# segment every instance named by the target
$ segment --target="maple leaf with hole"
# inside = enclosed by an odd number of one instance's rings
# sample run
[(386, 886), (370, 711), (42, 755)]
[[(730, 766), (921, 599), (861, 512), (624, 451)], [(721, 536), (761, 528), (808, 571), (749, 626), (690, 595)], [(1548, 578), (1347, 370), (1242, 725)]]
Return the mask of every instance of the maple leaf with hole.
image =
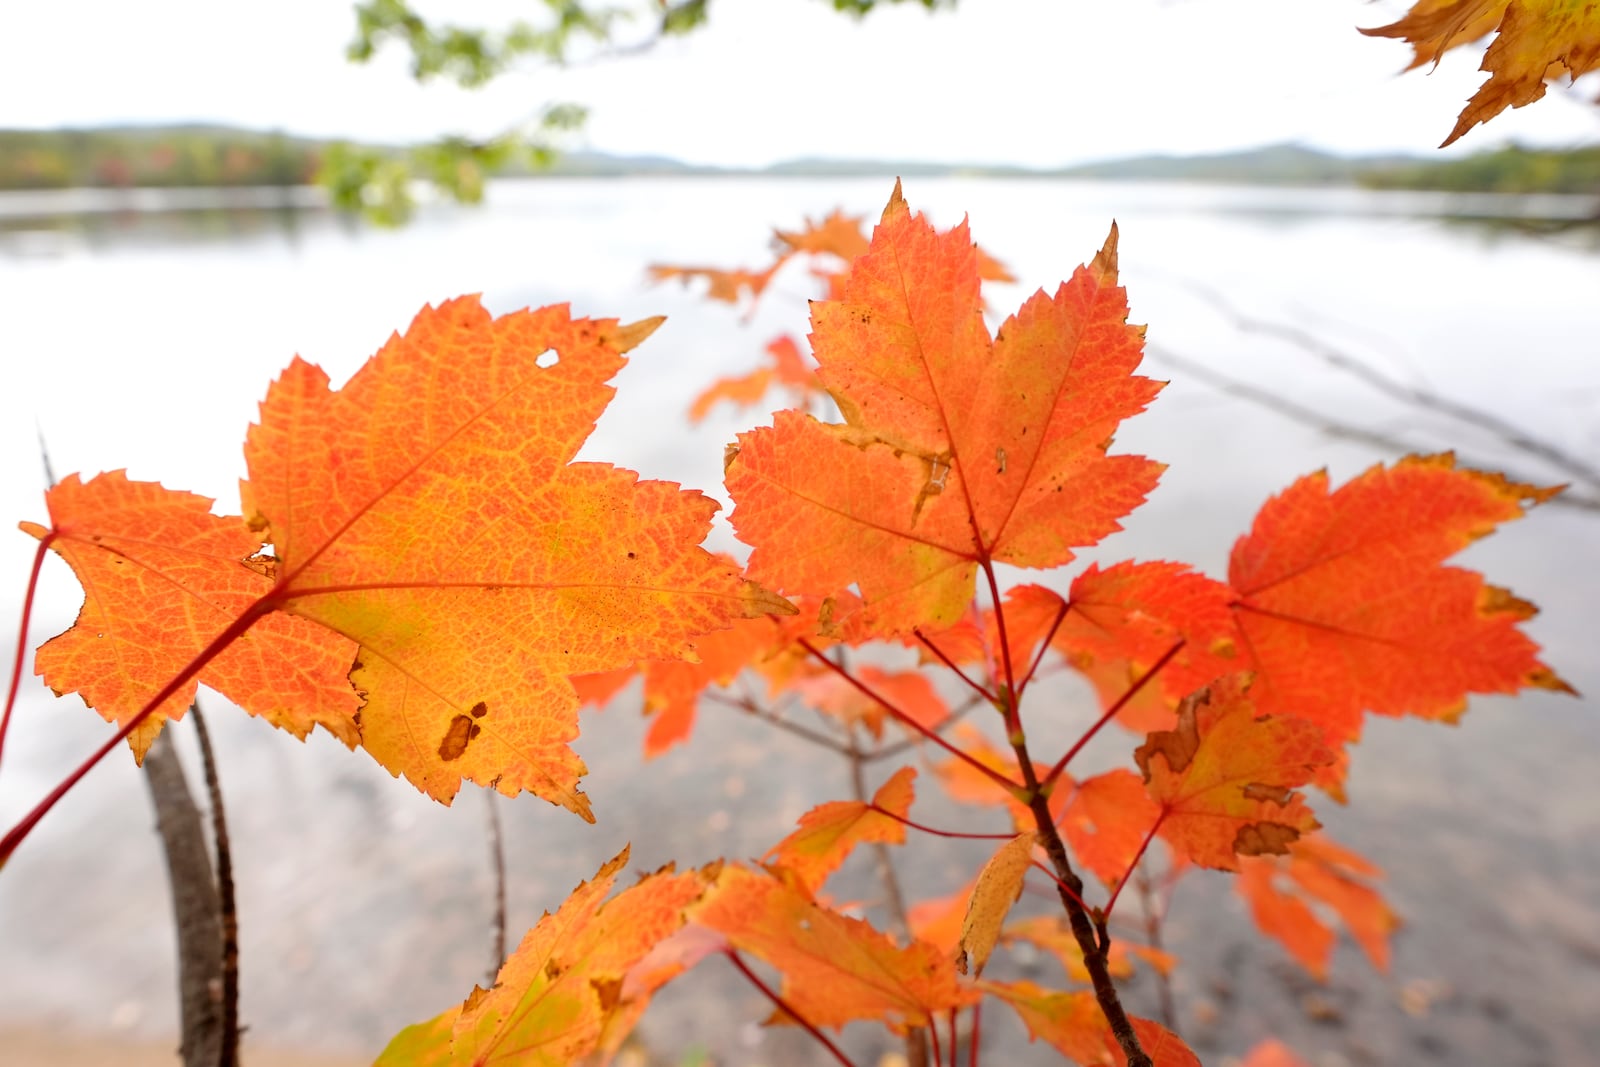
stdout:
[(1464, 710), (1468, 693), (1510, 693), (1529, 686), (1571, 692), (1571, 688), (1538, 659), (1538, 646), (1517, 627), (1537, 610), (1468, 570), (1445, 566), (1442, 562), (1503, 522), (1522, 516), (1525, 502), (1540, 503), (1559, 491), (1510, 482), (1502, 476), (1455, 467), (1452, 455), (1408, 456), (1390, 467), (1376, 466), (1334, 491), (1325, 472), (1306, 476), (1267, 503), (1232, 551), (1229, 572), (1238, 624), (1256, 680), (1250, 696), (1262, 714), (1300, 717), (1317, 723), (1333, 745), (1360, 737), (1363, 711), (1453, 721)]
[(1227, 676), (1183, 701), (1175, 730), (1152, 733), (1135, 754), (1150, 795), (1161, 808), (1160, 835), (1177, 851), (1201, 866), (1237, 871), (1237, 856), (1285, 853), (1292, 842), (1319, 826), (1294, 788), (1309, 783), (1318, 768), (1334, 758), (1316, 726), (1303, 720), (1259, 717), (1240, 675)]
[(297, 359), (272, 387), (246, 442), (250, 479), (240, 490), (253, 525), (269, 534), (277, 555), (277, 595), (286, 609), (361, 642), (361, 653), (350, 679), (367, 697), (361, 713), (362, 743), (385, 767), (440, 800), (450, 800), (465, 777), (513, 796), (524, 788), (592, 819), (576, 781), (585, 769), (568, 744), (576, 734), (576, 698), (566, 676), (613, 668), (641, 658), (681, 656), (695, 637), (747, 616), (791, 609), (700, 547), (717, 504), (700, 495), (605, 464), (571, 462), (614, 392), (605, 382), (623, 367), (623, 354), (655, 330), (656, 320), (625, 328), (610, 320), (573, 319), (563, 305), (491, 319), (474, 298), (426, 309), (336, 392), (320, 369)]
[[(1028, 981), (983, 982), (983, 990), (1002, 999), (1015, 1010), (1027, 1027), (1031, 1041), (1042, 1039), (1058, 1051), (1081, 1065), (1123, 1065), (1127, 1062), (1092, 993), (1050, 991)], [(1175, 1034), (1153, 1021), (1132, 1016), (1130, 1022), (1144, 1050), (1156, 1067), (1200, 1067), (1200, 1060)]]
[[(472, 297), (424, 310), (338, 391), (320, 369), (297, 358), (272, 386), (245, 444), (250, 479), (240, 486), (254, 545), (205, 512), (205, 502), (146, 488), (132, 518), (158, 514), (163, 553), (129, 544), (126, 531), (95, 529), (96, 519), (67, 517), (56, 543), (91, 549), (76, 555), (92, 599), (99, 569), (127, 570), (111, 558), (140, 559), (138, 583), (167, 587), (148, 610), (128, 614), (99, 652), (84, 652), (86, 629), (59, 647), (78, 651), (50, 668), (55, 688), (93, 690), (103, 673), (121, 677), (112, 697), (153, 696), (177, 677), (169, 658), (220, 670), (230, 696), (261, 678), (268, 657), (281, 657), (282, 688), (259, 687), (284, 705), (305, 698), (305, 716), (327, 720), (328, 663), (344, 663), (358, 695), (360, 742), (386, 768), (446, 803), (466, 778), (513, 795), (526, 789), (592, 819), (577, 782), (585, 767), (568, 745), (577, 732), (577, 700), (567, 675), (620, 667), (636, 659), (687, 655), (693, 638), (744, 617), (794, 610), (700, 548), (717, 504), (702, 496), (604, 464), (570, 462), (613, 393), (606, 382), (657, 324), (573, 319), (563, 305), (491, 319)], [(168, 650), (162, 656), (130, 654), (157, 644)], [(67, 490), (122, 486), (114, 478)], [(120, 707), (111, 712), (123, 722), (140, 712)], [(105, 522), (128, 522), (110, 507)], [(256, 555), (264, 537), (274, 555)]]
[(919, 942), (902, 948), (861, 920), (850, 918), (817, 903), (794, 878), (779, 871), (753, 871), (733, 865), (725, 866), (704, 898), (688, 910), (692, 921), (720, 933), (732, 947), (766, 961), (784, 975), (781, 995), (803, 1019), (818, 1027), (838, 1027), (855, 1020), (874, 1019), (896, 1028), (931, 1025), (934, 1018), (977, 1000), (977, 994), (963, 985), (950, 959), (931, 945)]
[(1447, 146), (1477, 124), (1487, 122), (1507, 108), (1520, 108), (1543, 97), (1546, 81), (1566, 75), (1571, 81), (1600, 67), (1600, 9), (1590, 0), (1419, 0), (1402, 19), (1384, 26), (1359, 31), (1366, 35), (1406, 39), (1413, 45), (1414, 57), (1408, 69), (1438, 61), (1444, 52), (1498, 31), (1479, 68), (1492, 75), (1469, 100), (1442, 146)]
[(1120, 421), (1143, 410), (1161, 384), (1132, 374), (1142, 355), (1142, 330), (1128, 325), (1125, 296), (1116, 283), (1116, 229), (1100, 253), (1052, 296), (1037, 292), (991, 339), (982, 319), (977, 254), (964, 223), (944, 235), (909, 210), (897, 186), (867, 252), (851, 264), (841, 300), (812, 304), (812, 342), (821, 380), (844, 414), (844, 424), (827, 424), (795, 412), (779, 412), (773, 426), (742, 434), (727, 463), (726, 484), (737, 505), (731, 518), (740, 537), (754, 548), (748, 568), (753, 579), (788, 591), (826, 596), (855, 583), (872, 630), (881, 637), (956, 622), (972, 598), (977, 566), (992, 561), (1031, 567), (1059, 566), (1112, 531), (1155, 485), (1162, 466), (1139, 456), (1106, 454)]
[[(85, 590), (85, 601), (72, 628), (40, 646), (34, 668), (57, 694), (76, 692), (108, 721), (126, 725), (158, 692), (274, 584), (253, 558), (262, 543), (240, 518), (211, 515), (211, 499), (131, 480), (117, 470), (84, 482), (70, 474), (45, 495), (51, 527), (23, 522), (21, 529), (41, 539), (53, 533), (52, 548), (68, 562)], [(139, 762), (167, 719), (182, 717), (202, 681), (248, 711), (302, 738), (319, 724), (353, 748), (360, 735), (354, 718), (362, 702), (347, 678), (357, 645), (307, 620), (276, 612), (259, 621), (170, 697), (128, 737)]]
[(669, 867), (647, 876), (609, 901), (604, 900), (627, 861), (627, 848), (577, 888), (554, 915), (546, 913), (501, 968), (492, 989), (476, 989), (461, 1006), (401, 1032), (379, 1058), (376, 1067), (431, 1063), (470, 1067), (575, 1063), (598, 1050), (604, 1037), (613, 1045), (620, 1040), (617, 1019), (635, 1020), (659, 983), (659, 975), (638, 976), (639, 967), (657, 947), (683, 927), (686, 908), (702, 894), (706, 882), (699, 872), (676, 873)]
[(871, 806), (860, 801), (834, 801), (815, 807), (801, 817), (798, 829), (776, 845), (762, 858), (765, 864), (786, 869), (806, 891), (814, 894), (841, 865), (858, 844), (870, 842), (903, 845), (905, 838), (904, 822), (915, 796), (913, 781), (917, 772), (913, 767), (902, 767), (874, 794)]
[(1317, 833), (1292, 843), (1287, 857), (1259, 857), (1242, 860), (1235, 889), (1247, 900), (1259, 928), (1282, 943), (1293, 958), (1318, 980), (1325, 980), (1335, 941), (1335, 934), (1311, 905), (1316, 905), (1336, 915), (1379, 971), (1388, 971), (1391, 937), (1401, 920), (1369, 882), (1382, 874), (1368, 861)]

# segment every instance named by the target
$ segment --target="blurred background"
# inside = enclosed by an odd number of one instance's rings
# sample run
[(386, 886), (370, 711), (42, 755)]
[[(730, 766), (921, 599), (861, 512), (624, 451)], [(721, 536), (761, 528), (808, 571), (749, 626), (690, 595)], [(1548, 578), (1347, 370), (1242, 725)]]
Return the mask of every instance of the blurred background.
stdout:
[[(1152, 500), (1086, 560), (1180, 558), (1217, 575), (1260, 504), (1299, 475), (1326, 466), (1337, 482), (1407, 451), (1446, 449), (1524, 480), (1573, 483), (1569, 496), (1472, 547), (1461, 559), (1544, 609), (1528, 628), (1580, 693), (1600, 688), (1595, 605), (1600, 593), (1600, 432), (1600, 116), (1592, 77), (1434, 151), (1477, 84), (1481, 45), (1401, 77), (1408, 48), (1355, 32), (1398, 19), (1402, 4), (1255, 0), (974, 0), (945, 4), (753, 0), (636, 5), (629, 20), (572, 22), (573, 4), (513, 2), (238, 5), (155, 0), (138, 6), (86, 1), (8, 8), (0, 21), (0, 512), (43, 520), (41, 440), (57, 473), (121, 469), (237, 507), (243, 434), (268, 383), (296, 352), (343, 380), (423, 304), (475, 291), (494, 312), (568, 301), (580, 315), (669, 318), (617, 379), (618, 395), (584, 452), (721, 498), (722, 447), (769, 410), (722, 407), (691, 428), (684, 413), (712, 380), (751, 369), (774, 332), (802, 334), (815, 280), (793, 263), (754, 307), (709, 303), (700, 288), (648, 283), (651, 263), (763, 268), (771, 232), (838, 209), (874, 221), (900, 175), (910, 204), (944, 227), (969, 217), (975, 237), (1018, 281), (985, 289), (996, 319), (1094, 254), (1115, 218), (1134, 321), (1149, 323), (1150, 374), (1173, 383), (1118, 443), (1172, 465)], [(1332, 834), (1385, 869), (1384, 893), (1405, 919), (1387, 975), (1343, 943), (1326, 984), (1307, 979), (1253, 924), (1223, 875), (1185, 880), (1168, 921), (1181, 1033), (1212, 1063), (1277, 1034), (1318, 1067), (1399, 1062), (1582, 1065), (1600, 1041), (1600, 728), (1583, 698), (1477, 699), (1459, 727), (1375, 721), (1355, 751), (1348, 808), (1315, 799)], [(493, 881), (481, 790), (444, 809), (321, 734), (302, 743), (209, 700), (239, 888), (248, 1063), (368, 1063), (395, 1031), (459, 1001), (489, 964)], [(172, 1063), (177, 1021), (170, 894), (142, 774), (118, 751), (58, 806), (0, 875), (0, 1063)], [(726, 709), (705, 708), (693, 741), (644, 763), (636, 688), (582, 725), (595, 828), (529, 797), (503, 805), (512, 940), (630, 840), (635, 870), (762, 854), (812, 805), (849, 794), (837, 759)], [(665, 992), (643, 1022), (637, 1055), (656, 1063), (821, 1063), (805, 1036), (745, 1023), (767, 1014), (749, 987), (711, 965)], [(57, 700), (26, 671), (0, 782), (0, 820), (10, 826), (109, 732), (75, 697)], [(914, 896), (954, 892), (985, 853), (921, 840), (902, 853)], [(12, 648), (34, 541), (18, 532), (0, 539), (0, 643)], [(66, 567), (52, 558), (42, 580), (29, 646), (69, 626), (82, 596)], [(1484, 419), (1451, 417), (1438, 400), (1478, 408), (1528, 431), (1578, 465), (1518, 448)], [(1063, 677), (1048, 692), (1065, 739), (1088, 721), (1093, 695)], [(992, 830), (994, 817), (942, 802), (925, 772), (919, 820)], [(996, 1009), (983, 1022), (1009, 1063), (1052, 1061)], [(833, 892), (876, 908), (873, 868), (858, 856)], [(866, 1030), (846, 1034), (867, 1063), (898, 1046)], [(1125, 763), (1133, 740), (1104, 736), (1090, 758)], [(448, 26), (505, 29), (522, 18), (525, 31), (450, 38)], [(195, 780), (193, 740), (187, 723), (171, 731)], [(1155, 994), (1145, 975), (1129, 995), (1146, 1012)], [(712, 547), (739, 551), (721, 520)]]

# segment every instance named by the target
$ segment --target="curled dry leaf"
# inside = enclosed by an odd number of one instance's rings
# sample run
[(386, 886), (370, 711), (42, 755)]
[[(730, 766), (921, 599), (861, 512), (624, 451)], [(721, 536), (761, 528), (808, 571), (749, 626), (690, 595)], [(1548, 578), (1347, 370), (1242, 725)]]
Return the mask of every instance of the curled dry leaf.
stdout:
[(1004, 920), (1021, 893), (1037, 839), (1037, 833), (1025, 832), (1001, 846), (980, 871), (969, 899), (958, 942), (955, 965), (962, 974), (980, 976), (999, 938)]

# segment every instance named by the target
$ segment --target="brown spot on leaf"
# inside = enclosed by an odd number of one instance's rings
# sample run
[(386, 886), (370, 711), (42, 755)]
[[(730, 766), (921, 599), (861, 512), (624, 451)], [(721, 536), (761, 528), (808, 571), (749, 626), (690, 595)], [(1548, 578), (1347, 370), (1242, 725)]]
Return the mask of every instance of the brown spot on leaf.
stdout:
[(602, 1012), (610, 1012), (621, 999), (622, 980), (614, 978), (591, 980), (591, 985), (597, 995)]
[(1185, 697), (1178, 710), (1178, 722), (1175, 730), (1153, 732), (1149, 734), (1145, 743), (1134, 754), (1146, 782), (1150, 781), (1149, 759), (1158, 753), (1165, 758), (1171, 771), (1180, 774), (1190, 765), (1200, 745), (1195, 711), (1210, 702), (1210, 689), (1203, 688)]
[(1240, 827), (1233, 843), (1233, 850), (1239, 855), (1248, 856), (1272, 854), (1283, 855), (1289, 852), (1289, 845), (1300, 837), (1299, 830), (1281, 823), (1261, 822), (1248, 824)]
[(488, 711), (486, 702), (480, 700), (469, 709), (470, 713), (473, 718), (482, 718), (487, 715)]
[(465, 715), (457, 715), (451, 722), (446, 734), (439, 745), (438, 754), (441, 759), (447, 762), (460, 758), (466, 750), (477, 728), (472, 719)]
[(1277, 786), (1261, 783), (1249, 783), (1243, 787), (1242, 794), (1250, 800), (1270, 802), (1280, 806), (1288, 805), (1294, 794), (1290, 789), (1282, 786)]

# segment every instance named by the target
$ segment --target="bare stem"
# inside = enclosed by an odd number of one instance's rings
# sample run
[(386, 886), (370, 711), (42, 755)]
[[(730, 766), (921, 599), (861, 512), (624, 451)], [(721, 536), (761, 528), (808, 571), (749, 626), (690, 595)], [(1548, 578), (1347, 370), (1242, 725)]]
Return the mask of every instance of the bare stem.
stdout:
[(167, 683), (146, 703), (144, 707), (53, 789), (26, 815), (0, 839), (0, 867), (4, 866), (16, 849), (45, 815), (102, 759), (153, 714), (158, 707), (181, 688), (235, 640), (244, 634), (257, 621), (273, 609), (274, 597), (270, 594), (254, 602), (220, 633), (177, 675)]
[[(1157, 908), (1151, 882), (1141, 866), (1135, 873), (1135, 885), (1140, 897), (1141, 909), (1144, 919), (1144, 932), (1147, 944), (1158, 953), (1164, 951), (1161, 933), (1166, 910)], [(1163, 1025), (1172, 1032), (1177, 1033), (1176, 1013), (1170, 980), (1164, 968), (1155, 967), (1158, 995)]]
[(865, 802), (867, 807), (888, 817), (910, 828), (933, 835), (947, 838), (993, 840), (1010, 840), (1016, 837), (1016, 833), (971, 833), (942, 830), (921, 824), (871, 802)]
[(39, 577), (46, 552), (57, 536), (56, 531), (51, 530), (40, 539), (31, 568), (26, 590), (9, 685), (3, 712), (0, 716), (0, 754), (3, 754), (5, 741), (19, 689), (23, 664), (26, 657), (31, 617)]
[(196, 699), (190, 710), (195, 726), (209, 799), (216, 860), (217, 890), (222, 937), (221, 984), (221, 1048), (217, 1061), (218, 1067), (235, 1067), (238, 1063), (239, 1026), (238, 1019), (239, 987), (239, 949), (238, 918), (233, 875), (230, 842), (216, 761), (205, 719)]
[(185, 1067), (217, 1067), (223, 1043), (222, 1001), (222, 933), (217, 888), (201, 813), (192, 796), (170, 731), (164, 729), (150, 746), (143, 764), (144, 777), (155, 811), (157, 828), (162, 840), (171, 889), (177, 946), (180, 1037), (179, 1054)]
[(1067, 913), (1071, 929), (1078, 944), (1098, 1002), (1114, 1036), (1127, 1059), (1128, 1067), (1153, 1067), (1153, 1061), (1143, 1049), (1122, 1004), (1109, 970), (1110, 940), (1099, 914), (1093, 922), (1083, 902), (1083, 884), (1072, 868), (1049, 806), (1048, 794), (1039, 783), (1023, 733), (1018, 728), (1013, 737), (1013, 746), (1028, 789), (1029, 807), (1034, 816), (1039, 842), (1051, 860), (1062, 904)]
[(1132, 861), (1102, 910), (1104, 916), (1108, 918), (1113, 913), (1116, 902), (1121, 892), (1137, 869), (1144, 855), (1166, 817), (1167, 812), (1164, 808), (1146, 835)]
[(1102, 715), (1050, 770), (1042, 782), (1047, 785), (1054, 782), (1083, 747), (1171, 660), (1187, 642), (1181, 638), (1170, 648), (1115, 702)]
[(998, 703), (998, 697), (986, 687), (973, 679), (951, 660), (948, 655), (917, 628), (912, 631), (919, 641), (946, 667), (953, 672), (977, 694), (992, 704)]
[(488, 972), (488, 988), (493, 986), (505, 961), (507, 937), (507, 888), (504, 840), (498, 808), (498, 790), (485, 790), (489, 845), (495, 904), (492, 922), (493, 937), (491, 965)]
[[(909, 914), (903, 890), (887, 845), (876, 840), (871, 846), (885, 893), (895, 933), (905, 942), (910, 938)], [(849, 757), (853, 795), (857, 801), (894, 818), (893, 814), (869, 802), (865, 778), (865, 763), (854, 728), (849, 733)], [(928, 1067), (928, 1045), (925, 1031), (917, 1027), (908, 1027), (903, 1038), (908, 1067)]]
[(781, 995), (751, 970), (735, 950), (729, 949), (724, 953), (735, 968), (777, 1007), (827, 1049), (839, 1063), (847, 1067), (856, 1067), (827, 1035), (799, 1014)]
[(1035, 656), (1021, 682), (1017, 697), (1020, 701), (1022, 693), (1034, 678), (1053, 639), (1060, 627), (1071, 607), (1070, 601), (1063, 601), (1054, 620), (1041, 641)]
[[(921, 743), (921, 736), (911, 736), (862, 754), (863, 760), (869, 763), (892, 758)], [(981, 698), (973, 696), (952, 712), (948, 718), (932, 729), (942, 735), (976, 708), (988, 704)]]
[(939, 734), (907, 714), (825, 655), (808, 641), (802, 638), (797, 642), (815, 659), (843, 678), (859, 691), (882, 706), (896, 720), (944, 749), (1012, 792), (1019, 792), (1023, 787), (946, 740)]
[(748, 697), (734, 698), (715, 692), (709, 692), (704, 695), (710, 701), (735, 709), (800, 738), (816, 746), (847, 756), (850, 750), (834, 738), (821, 732), (787, 720), (773, 710), (762, 706)]

